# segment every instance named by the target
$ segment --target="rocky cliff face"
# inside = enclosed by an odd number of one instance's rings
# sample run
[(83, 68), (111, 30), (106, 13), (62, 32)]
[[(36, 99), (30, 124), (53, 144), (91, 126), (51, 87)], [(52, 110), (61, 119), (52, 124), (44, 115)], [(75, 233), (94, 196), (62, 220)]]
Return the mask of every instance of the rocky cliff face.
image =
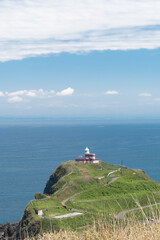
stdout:
[(50, 177), (48, 181), (44, 190), (44, 194), (48, 194), (48, 195), (52, 194), (58, 190), (57, 184), (59, 180), (61, 180), (60, 184), (63, 184), (63, 176), (67, 175), (68, 174), (72, 171), (72, 168), (66, 164), (64, 163), (62, 163), (53, 173)]
[(29, 222), (28, 219), (30, 219), (30, 218), (32, 214), (30, 210), (25, 209), (23, 217), (20, 222), (16, 222), (12, 224), (8, 222), (5, 224), (0, 224), (0, 239), (5, 240), (20, 240), (24, 239), (28, 237), (30, 238), (36, 235), (40, 232), (40, 221), (34, 221), (34, 223)]
[(18, 229), (19, 222), (16, 222), (12, 224), (8, 222), (5, 224), (0, 224), (0, 239), (10, 240), (14, 240), (18, 238), (16, 238), (16, 233)]
[(30, 210), (30, 208), (28, 211), (27, 207), (24, 212), (23, 216), (20, 222), (19, 223), (16, 233), (16, 238), (14, 240), (20, 239), (24, 239), (28, 237), (32, 237), (36, 235), (40, 232), (40, 228), (41, 224), (40, 220), (37, 220), (33, 222), (32, 221), (33, 214), (35, 214), (35, 213), (34, 209)]

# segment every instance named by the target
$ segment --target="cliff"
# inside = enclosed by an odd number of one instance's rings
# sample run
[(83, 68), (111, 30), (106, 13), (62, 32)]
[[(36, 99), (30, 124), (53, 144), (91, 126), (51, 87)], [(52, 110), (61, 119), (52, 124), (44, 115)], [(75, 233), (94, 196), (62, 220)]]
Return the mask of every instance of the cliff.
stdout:
[[(44, 190), (44, 194), (54, 194), (61, 186), (62, 184), (63, 186), (64, 180), (63, 182), (63, 177), (68, 174), (72, 171), (72, 167), (66, 164), (62, 163), (52, 174), (47, 182), (46, 186)], [(57, 184), (58, 183), (60, 184)]]

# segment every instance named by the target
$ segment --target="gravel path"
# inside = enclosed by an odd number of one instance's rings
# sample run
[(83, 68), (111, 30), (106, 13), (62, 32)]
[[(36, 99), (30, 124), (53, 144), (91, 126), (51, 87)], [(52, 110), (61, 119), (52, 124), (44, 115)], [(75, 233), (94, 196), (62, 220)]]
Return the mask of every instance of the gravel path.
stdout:
[(62, 219), (69, 218), (77, 216), (83, 215), (83, 213), (75, 212), (73, 213), (66, 214), (64, 215), (56, 216), (53, 218), (58, 219)]
[(141, 207), (128, 210), (123, 211), (118, 214), (117, 217), (117, 218), (122, 219), (126, 218), (125, 217), (125, 215), (126, 213), (138, 210), (150, 207), (160, 205), (160, 203), (155, 203), (157, 204), (153, 204)]
[(104, 185), (104, 186), (108, 186), (109, 185), (121, 177), (114, 177), (116, 178), (112, 178), (112, 180)]
[(84, 191), (77, 193), (76, 193), (68, 198), (63, 200), (61, 203), (64, 207), (65, 205), (65, 203), (72, 198), (82, 193)]
[(112, 180), (106, 185), (109, 185), (121, 177), (114, 177), (116, 178), (112, 178)]

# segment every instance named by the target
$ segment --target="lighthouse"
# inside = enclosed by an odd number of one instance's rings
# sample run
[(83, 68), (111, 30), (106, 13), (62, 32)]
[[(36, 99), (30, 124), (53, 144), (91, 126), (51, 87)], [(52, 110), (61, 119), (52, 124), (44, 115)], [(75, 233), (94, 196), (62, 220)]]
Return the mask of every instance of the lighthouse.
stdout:
[(88, 147), (86, 147), (85, 150), (85, 155), (88, 154), (90, 154), (90, 151)]
[(88, 147), (86, 147), (85, 150), (85, 155), (74, 160), (77, 162), (90, 163), (99, 163), (100, 160), (95, 157), (95, 153), (90, 153), (90, 151)]

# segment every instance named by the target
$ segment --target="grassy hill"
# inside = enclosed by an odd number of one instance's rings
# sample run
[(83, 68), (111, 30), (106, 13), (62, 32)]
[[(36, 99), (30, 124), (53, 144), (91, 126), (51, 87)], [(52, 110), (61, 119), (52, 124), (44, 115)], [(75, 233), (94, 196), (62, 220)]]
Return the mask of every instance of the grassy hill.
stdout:
[[(98, 164), (84, 164), (73, 161), (69, 161), (61, 164), (53, 173), (50, 177), (47, 183), (43, 194), (39, 193), (35, 195), (36, 199), (30, 202), (26, 208), (22, 219), (20, 223), (21, 235), (36, 234), (48, 231), (64, 229), (62, 230), (79, 230), (91, 225), (97, 221), (103, 218), (105, 222), (109, 222), (112, 219), (117, 219), (117, 214), (124, 210), (137, 208), (137, 206), (143, 206), (160, 202), (160, 184), (152, 180), (144, 171), (140, 170), (127, 169), (126, 167), (115, 166), (102, 162)], [(76, 212), (81, 213), (81, 215), (62, 219), (57, 219), (58, 216)], [(42, 209), (43, 213), (43, 216), (38, 216), (37, 211)], [(126, 218), (131, 216), (131, 214), (126, 214)], [(107, 177), (110, 172), (111, 174)], [(140, 214), (138, 216), (140, 219)]]
[[(150, 222), (146, 223), (132, 221), (132, 223), (130, 222), (126, 222), (128, 223), (118, 225), (113, 222), (110, 226), (106, 225), (103, 221), (99, 221), (99, 225), (94, 225), (87, 229), (83, 230), (83, 232), (67, 230), (67, 231), (62, 230), (58, 232), (50, 233), (44, 233), (42, 236), (40, 235), (37, 240), (57, 240), (61, 239), (66, 240), (97, 240), (99, 239), (108, 240), (152, 240), (150, 239), (159, 240), (160, 238), (160, 222), (156, 222), (151, 224)], [(34, 240), (36, 239), (31, 239)]]

